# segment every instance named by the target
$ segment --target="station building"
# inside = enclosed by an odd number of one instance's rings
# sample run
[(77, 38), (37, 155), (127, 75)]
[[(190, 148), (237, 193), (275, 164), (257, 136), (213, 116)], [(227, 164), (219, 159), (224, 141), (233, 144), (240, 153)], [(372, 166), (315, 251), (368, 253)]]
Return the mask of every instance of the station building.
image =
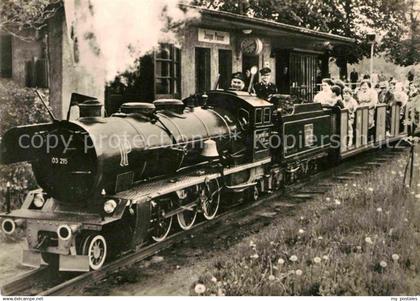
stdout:
[[(328, 64), (332, 47), (350, 46), (354, 41), (349, 38), (276, 22), (225, 12), (200, 8), (188, 7), (199, 11), (200, 17), (188, 22), (179, 34), (179, 42), (175, 44), (161, 44), (159, 49), (141, 58), (137, 75), (129, 84), (116, 80), (107, 87), (85, 68), (78, 66), (73, 57), (74, 53), (63, 7), (50, 21), (47, 28), (47, 55), (43, 55), (45, 43), (35, 42), (28, 47), (12, 38), (12, 43), (2, 43), (2, 57), (0, 61), (1, 73), (11, 76), (22, 82), (28, 82), (25, 70), (41, 70), (37, 80), (50, 88), (50, 103), (57, 117), (65, 118), (72, 92), (93, 96), (105, 104), (108, 114), (116, 111), (122, 103), (132, 101), (151, 102), (157, 99), (168, 98), (176, 98), (181, 99), (190, 95), (214, 89), (217, 80), (219, 88), (229, 88), (231, 74), (238, 71), (244, 72), (252, 66), (272, 68), (272, 80), (277, 86), (280, 94), (297, 94), (311, 101), (316, 91), (316, 81), (329, 75)], [(49, 73), (45, 76), (45, 69), (39, 60), (48, 57)], [(34, 62), (32, 67), (21, 62), (22, 58)], [(8, 41), (9, 37), (2, 35), (2, 41)]]
[(195, 93), (201, 93), (215, 88), (217, 81), (219, 88), (229, 88), (231, 74), (238, 71), (244, 72), (254, 66), (259, 68), (268, 67), (272, 70), (272, 80), (277, 86), (281, 94), (297, 94), (311, 101), (316, 91), (316, 85), (317, 77), (327, 77), (329, 73), (328, 68), (330, 50), (334, 47), (339, 46), (351, 45), (354, 41), (349, 38), (299, 27), (226, 12), (195, 8), (200, 12), (201, 18), (188, 23), (181, 34), (180, 45), (162, 44), (160, 49), (141, 59), (139, 73), (141, 77), (134, 89), (127, 89), (122, 94), (112, 89), (108, 90), (106, 97), (106, 106), (111, 112), (116, 110), (120, 104), (126, 101), (144, 101), (148, 102), (162, 98), (183, 98)]

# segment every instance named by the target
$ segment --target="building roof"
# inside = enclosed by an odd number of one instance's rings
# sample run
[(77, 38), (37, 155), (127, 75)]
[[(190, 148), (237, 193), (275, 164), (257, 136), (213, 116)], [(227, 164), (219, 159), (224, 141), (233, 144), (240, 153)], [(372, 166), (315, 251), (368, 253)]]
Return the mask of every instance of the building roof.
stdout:
[(192, 8), (198, 10), (204, 18), (205, 17), (216, 18), (224, 20), (228, 22), (245, 25), (250, 28), (257, 28), (269, 30), (271, 32), (284, 32), (301, 36), (305, 36), (334, 42), (348, 44), (356, 42), (351, 38), (338, 35), (309, 29), (302, 27), (286, 24), (264, 19), (246, 16), (228, 12), (208, 9), (189, 5), (182, 5), (188, 8)]

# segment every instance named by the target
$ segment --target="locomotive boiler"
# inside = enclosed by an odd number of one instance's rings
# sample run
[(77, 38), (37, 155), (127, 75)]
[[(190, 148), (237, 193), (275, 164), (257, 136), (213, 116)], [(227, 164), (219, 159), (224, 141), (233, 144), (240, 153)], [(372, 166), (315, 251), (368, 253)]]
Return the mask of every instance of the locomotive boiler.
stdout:
[[(200, 211), (206, 219), (214, 219), (219, 207), (220, 195), (224, 185), (233, 191), (242, 191), (256, 185), (255, 179), (263, 177), (261, 159), (266, 163), (270, 162), (268, 145), (260, 146), (258, 153), (249, 148), (249, 131), (254, 131), (254, 110), (267, 108), (266, 115), (271, 116), (272, 104), (248, 95), (246, 101), (232, 94), (216, 93), (209, 98), (205, 94), (204, 105), (185, 105), (193, 100), (158, 100), (153, 103), (124, 103), (119, 112), (109, 117), (101, 117), (93, 110), (86, 110), (89, 106), (88, 101), (81, 105), (81, 118), (75, 121), (55, 121), (51, 123), (18, 127), (10, 130), (2, 137), (1, 152), (1, 161), (6, 164), (24, 161), (30, 161), (40, 189), (30, 192), (21, 209), (1, 215), (3, 232), (11, 235), (17, 227), (25, 225), (29, 249), (24, 251), (24, 264), (38, 266), (44, 261), (50, 264), (59, 264), (60, 270), (74, 270), (83, 271), (100, 268), (110, 254), (145, 242), (150, 238), (156, 241), (164, 240), (171, 230), (173, 218), (177, 218), (179, 226), (183, 229), (190, 229)], [(271, 117), (259, 125), (259, 135), (264, 132), (268, 135), (272, 126)], [(256, 159), (249, 161), (249, 154)]]
[(224, 117), (212, 109), (195, 108), (184, 113), (184, 104), (179, 100), (157, 100), (154, 104), (144, 103), (127, 103), (123, 105), (120, 112), (108, 118), (85, 116), (76, 121), (62, 121), (51, 124), (19, 127), (7, 132), (3, 139), (1, 154), (3, 163), (12, 163), (22, 161), (30, 161), (38, 183), (50, 196), (64, 202), (80, 202), (97, 197), (101, 192), (112, 194), (125, 190), (137, 182), (157, 176), (172, 173), (185, 166), (198, 163), (205, 158), (201, 154), (206, 140), (217, 142), (217, 149), (223, 152), (229, 147), (229, 135), (237, 130), (235, 118), (228, 112), (223, 112)]

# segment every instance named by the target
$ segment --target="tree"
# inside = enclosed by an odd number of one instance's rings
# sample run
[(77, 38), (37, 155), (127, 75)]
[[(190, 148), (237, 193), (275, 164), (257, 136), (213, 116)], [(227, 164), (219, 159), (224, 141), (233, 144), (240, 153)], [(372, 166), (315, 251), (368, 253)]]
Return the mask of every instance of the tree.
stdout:
[(60, 6), (62, 6), (62, 0), (2, 0), (0, 3), (0, 30), (9, 33), (22, 39), (30, 39), (33, 34), (27, 34), (36, 30), (40, 30), (46, 26), (46, 21), (54, 15)]
[[(407, 66), (415, 64), (420, 62), (420, 3), (416, 8), (416, 0), (408, 0), (405, 4), (405, 8), (407, 12), (405, 15), (406, 21), (406, 26), (405, 31), (399, 32), (394, 32), (390, 31), (388, 35), (383, 39), (387, 40), (387, 44), (388, 48), (383, 49), (394, 62), (400, 65)], [(399, 39), (395, 39), (397, 35), (403, 36)], [(395, 40), (399, 41), (395, 42)]]
[[(374, 32), (383, 37), (378, 51), (384, 51), (390, 59), (400, 64), (408, 64), (401, 60), (402, 56), (397, 50), (403, 42), (408, 22), (407, 13), (410, 3), (413, 7), (416, 0), (299, 0), (236, 0), (232, 1), (222, 0), (194, 0), (195, 4), (221, 10), (244, 14), (255, 17), (267, 19), (298, 26), (303, 26), (310, 29), (346, 36), (355, 39), (355, 44), (350, 47), (335, 47), (331, 55), (337, 57), (337, 65), (344, 66), (348, 63), (357, 63), (361, 58), (370, 56), (370, 46), (365, 36), (370, 32)], [(415, 43), (411, 41), (409, 49), (412, 53), (416, 47)], [(418, 25), (413, 25), (412, 32), (418, 35)], [(410, 24), (418, 23), (416, 17), (411, 16), (415, 22)]]

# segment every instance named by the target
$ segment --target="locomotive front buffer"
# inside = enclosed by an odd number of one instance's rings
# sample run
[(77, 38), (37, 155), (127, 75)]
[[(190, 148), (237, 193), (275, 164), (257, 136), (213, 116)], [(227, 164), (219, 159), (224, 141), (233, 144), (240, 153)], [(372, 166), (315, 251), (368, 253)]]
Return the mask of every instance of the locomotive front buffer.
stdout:
[(121, 219), (128, 202), (124, 200), (108, 200), (108, 203), (116, 203), (111, 213), (97, 214), (101, 211), (85, 210), (73, 211), (67, 211), (65, 207), (54, 199), (48, 196), (40, 188), (29, 192), (21, 208), (8, 213), (0, 214), (2, 232), (9, 236), (24, 229), (27, 240), (27, 246), (22, 252), (22, 265), (36, 268), (46, 264), (53, 264), (61, 271), (83, 272), (88, 271), (96, 266), (101, 267), (108, 251), (104, 237), (100, 234), (106, 225)]

